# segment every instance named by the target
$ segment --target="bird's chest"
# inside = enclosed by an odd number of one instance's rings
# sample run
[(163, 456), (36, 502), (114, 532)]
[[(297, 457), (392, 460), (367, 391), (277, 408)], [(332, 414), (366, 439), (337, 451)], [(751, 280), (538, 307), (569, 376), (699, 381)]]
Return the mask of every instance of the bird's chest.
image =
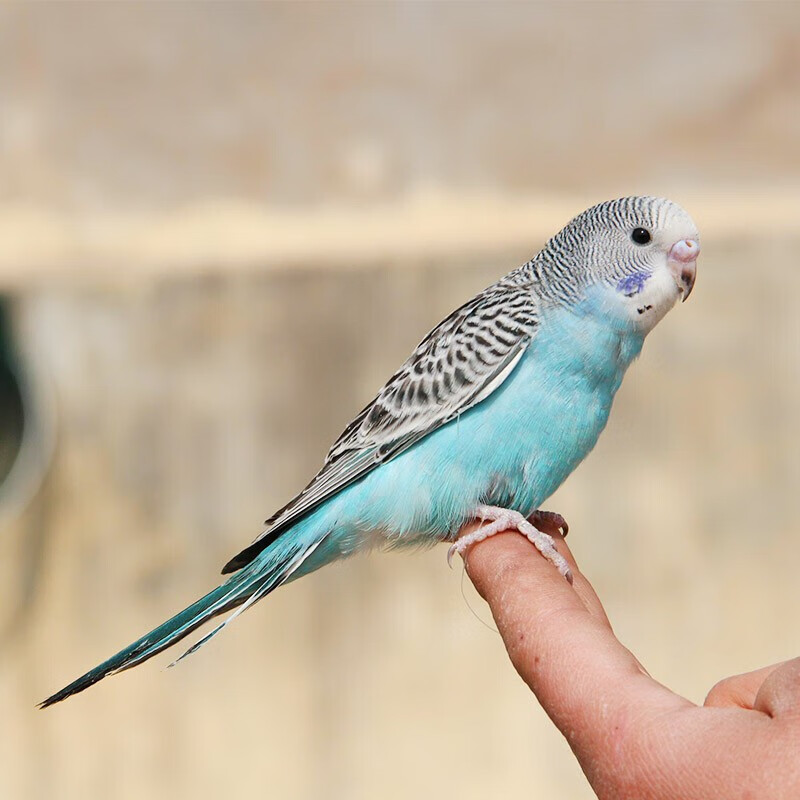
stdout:
[(502, 476), (498, 486), (518, 508), (535, 507), (554, 491), (593, 447), (606, 424), (614, 397), (628, 366), (641, 349), (641, 339), (590, 314), (584, 316), (563, 312), (544, 324), (510, 379), (490, 401), (494, 406), (485, 419), (496, 437), (498, 453), (489, 458), (489, 467)]
[(509, 377), (493, 393), (464, 414), (425, 437), (419, 443), (373, 472), (352, 491), (360, 494), (347, 498), (348, 507), (359, 507), (359, 529), (386, 528), (385, 519), (391, 519), (390, 538), (402, 535), (407, 543), (417, 542), (409, 533), (451, 535), (481, 502), (500, 505), (527, 513), (545, 501), (593, 447), (608, 418), (612, 401), (626, 368), (642, 344), (591, 315), (581, 316), (573, 311), (550, 314)]

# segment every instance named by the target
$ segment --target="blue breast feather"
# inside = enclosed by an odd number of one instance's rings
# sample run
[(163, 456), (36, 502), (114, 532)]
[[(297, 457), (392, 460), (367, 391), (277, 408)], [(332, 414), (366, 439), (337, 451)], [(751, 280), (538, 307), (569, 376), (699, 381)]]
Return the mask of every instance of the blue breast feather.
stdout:
[(328, 537), (293, 577), (299, 577), (338, 557), (372, 545), (422, 546), (453, 536), (480, 503), (502, 505), (528, 514), (540, 506), (593, 448), (607, 421), (612, 401), (627, 368), (640, 352), (644, 338), (621, 316), (618, 293), (596, 292), (576, 308), (555, 310), (543, 315), (540, 329), (510, 377), (488, 398), (327, 501), (285, 534), (297, 543), (297, 537), (313, 542), (327, 530)]

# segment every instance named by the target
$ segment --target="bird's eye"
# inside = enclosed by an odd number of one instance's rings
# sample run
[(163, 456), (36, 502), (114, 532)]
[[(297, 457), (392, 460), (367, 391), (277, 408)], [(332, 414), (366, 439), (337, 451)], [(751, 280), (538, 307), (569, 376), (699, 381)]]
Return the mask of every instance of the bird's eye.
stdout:
[(638, 227), (631, 232), (631, 238), (633, 242), (639, 245), (644, 245), (650, 242), (652, 237), (650, 233), (646, 228)]

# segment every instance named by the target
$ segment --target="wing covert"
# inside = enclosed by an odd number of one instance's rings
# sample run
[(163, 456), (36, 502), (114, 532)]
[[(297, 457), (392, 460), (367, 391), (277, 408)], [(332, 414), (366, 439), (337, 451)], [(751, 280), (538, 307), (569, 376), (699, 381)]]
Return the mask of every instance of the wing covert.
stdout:
[(320, 471), (304, 490), (267, 521), (268, 527), (256, 541), (225, 565), (223, 573), (241, 568), (291, 524), (337, 492), (486, 398), (509, 376), (535, 334), (537, 326), (537, 310), (534, 298), (528, 288), (501, 281), (457, 309), (426, 336), (396, 373), (389, 379), (373, 401), (364, 408), (333, 444)]

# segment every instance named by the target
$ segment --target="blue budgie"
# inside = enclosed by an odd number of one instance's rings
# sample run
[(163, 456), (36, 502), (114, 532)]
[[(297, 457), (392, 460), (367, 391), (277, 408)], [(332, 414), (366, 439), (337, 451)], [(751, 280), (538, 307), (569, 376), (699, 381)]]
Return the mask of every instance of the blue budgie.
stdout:
[[(44, 701), (43, 708), (85, 689), (110, 674), (135, 666), (176, 642), (213, 617), (234, 611), (183, 655), (194, 652), (236, 616), (281, 585), (353, 553), (375, 547), (415, 546), (443, 541), (452, 543), (448, 556), (502, 530), (519, 530), (568, 581), (572, 574), (547, 531), (564, 520), (539, 508), (591, 450), (607, 422), (612, 402), (628, 366), (639, 355), (645, 337), (681, 297), (686, 300), (694, 285), (699, 243), (697, 228), (687, 213), (672, 201), (651, 197), (630, 197), (598, 204), (572, 219), (535, 257), (462, 305), (427, 335), (404, 364), (334, 442), (321, 469), (308, 486), (268, 520), (263, 534), (226, 564), (222, 573), (233, 573), (225, 582), (167, 621)], [(454, 541), (464, 523), (478, 519), (483, 524), (472, 534)]]

